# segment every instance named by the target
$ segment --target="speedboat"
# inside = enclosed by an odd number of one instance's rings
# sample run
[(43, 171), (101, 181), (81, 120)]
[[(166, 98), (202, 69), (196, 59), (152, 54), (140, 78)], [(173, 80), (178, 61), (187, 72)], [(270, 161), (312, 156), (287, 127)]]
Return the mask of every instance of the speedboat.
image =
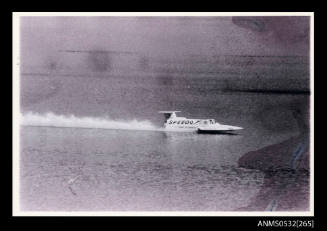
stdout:
[(189, 119), (184, 117), (180, 117), (175, 114), (181, 111), (159, 111), (159, 113), (164, 114), (165, 118), (164, 128), (169, 131), (195, 131), (199, 133), (217, 133), (215, 134), (224, 133), (229, 134), (234, 131), (244, 129), (241, 127), (221, 124), (217, 122), (213, 119)]

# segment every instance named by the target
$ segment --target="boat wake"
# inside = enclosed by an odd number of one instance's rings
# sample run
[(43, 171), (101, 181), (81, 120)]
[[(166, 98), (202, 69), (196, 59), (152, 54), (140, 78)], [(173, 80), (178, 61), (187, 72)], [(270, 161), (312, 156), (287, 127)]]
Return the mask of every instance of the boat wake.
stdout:
[(125, 121), (115, 120), (105, 117), (78, 117), (74, 115), (57, 115), (51, 112), (45, 114), (41, 114), (32, 112), (21, 114), (20, 119), (20, 125), (25, 126), (34, 126), (57, 127), (82, 128), (110, 129), (133, 130), (163, 131), (163, 129), (157, 127), (150, 122), (146, 120), (142, 121), (136, 120)]

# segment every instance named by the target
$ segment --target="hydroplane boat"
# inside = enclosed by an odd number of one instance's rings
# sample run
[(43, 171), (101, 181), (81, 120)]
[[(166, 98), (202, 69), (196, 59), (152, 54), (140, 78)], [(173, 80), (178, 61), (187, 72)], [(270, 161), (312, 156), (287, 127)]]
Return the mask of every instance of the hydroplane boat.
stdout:
[(226, 134), (230, 134), (234, 131), (244, 129), (241, 127), (221, 124), (217, 122), (213, 119), (189, 119), (184, 117), (180, 117), (176, 115), (176, 113), (181, 111), (159, 111), (159, 113), (163, 114), (165, 118), (164, 128), (169, 131), (195, 131), (199, 133), (209, 133), (220, 134), (218, 133)]

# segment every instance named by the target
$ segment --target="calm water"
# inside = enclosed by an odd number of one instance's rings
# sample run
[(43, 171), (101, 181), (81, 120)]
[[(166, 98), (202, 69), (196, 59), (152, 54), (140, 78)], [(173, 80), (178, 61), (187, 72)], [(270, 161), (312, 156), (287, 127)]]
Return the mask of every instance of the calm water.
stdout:
[[(131, 123), (130, 130), (121, 130), (119, 126), (109, 129), (77, 128), (75, 120), (71, 120), (71, 127), (21, 126), (21, 205), (23, 210), (158, 210), (232, 211), (247, 206), (263, 185), (264, 175), (261, 171), (239, 168), (237, 164), (238, 159), (247, 152), (280, 142), (298, 134), (298, 125), (292, 114), (294, 108), (307, 108), (309, 97), (305, 95), (251, 94), (224, 93), (220, 91), (223, 82), (214, 82), (209, 78), (196, 79), (192, 82), (184, 76), (177, 80), (168, 75), (149, 79), (129, 77), (123, 78), (88, 76), (22, 75), (22, 108), (23, 117), (28, 112), (38, 113), (45, 117), (42, 113), (50, 112), (67, 117), (72, 114), (79, 118), (89, 117), (91, 128), (93, 119), (100, 118), (110, 121), (124, 120), (127, 126), (130, 120), (142, 121), (146, 120), (156, 128), (161, 126), (162, 120), (159, 110), (182, 110), (182, 116), (198, 118), (211, 117), (222, 123), (245, 127), (238, 135), (200, 135), (193, 133), (181, 133), (135, 130)], [(61, 126), (55, 119), (51, 121), (51, 126)]]
[(229, 210), (246, 205), (251, 197), (257, 192), (263, 180), (263, 175), (258, 171), (236, 168), (236, 161), (241, 154), (239, 149), (244, 137), (240, 136), (211, 136), (182, 133), (167, 134), (163, 132), (137, 131), (128, 131), (93, 129), (55, 128), (25, 127), (22, 130), (22, 153), (21, 157), (22, 169), (22, 189), (23, 193), (22, 202), (23, 208), (37, 210), (87, 210), (91, 209), (104, 210)]

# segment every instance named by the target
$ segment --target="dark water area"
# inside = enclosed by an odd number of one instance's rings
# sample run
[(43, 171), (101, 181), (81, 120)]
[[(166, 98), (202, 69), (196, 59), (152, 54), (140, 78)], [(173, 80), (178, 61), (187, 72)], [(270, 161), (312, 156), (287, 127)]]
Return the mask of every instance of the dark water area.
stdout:
[[(212, 117), (225, 123), (246, 123), (250, 121), (260, 123), (270, 131), (274, 129), (280, 132), (288, 131), (294, 127), (292, 112), (297, 109), (304, 111), (309, 111), (309, 94), (270, 94), (241, 91), (229, 91), (227, 85), (238, 83), (237, 79), (227, 84), (227, 80), (206, 76), (196, 77), (168, 75), (170, 74), (160, 75), (149, 74), (144, 76), (118, 75), (92, 75), (82, 76), (78, 75), (34, 74), (27, 74), (21, 76), (21, 112), (31, 111), (41, 113), (52, 112), (56, 114), (100, 117), (107, 116), (114, 119), (145, 119), (161, 125), (162, 121), (157, 112), (161, 110), (181, 110), (184, 117), (203, 118)], [(272, 120), (278, 120), (277, 124)]]
[[(24, 71), (21, 75), (21, 111), (24, 117), (28, 112), (37, 113), (46, 117), (44, 113), (51, 112), (57, 115), (108, 119), (112, 121), (148, 121), (156, 127), (162, 127), (163, 119), (157, 112), (163, 110), (181, 110), (180, 116), (192, 118), (212, 118), (221, 123), (244, 127), (236, 136), (152, 131), (109, 129), (83, 129), (75, 127), (73, 120), (71, 128), (21, 126), (21, 205), (23, 210), (59, 210), (64, 211), (99, 210), (114, 211), (118, 210), (205, 211), (258, 211), (269, 210), (302, 211), (308, 209), (309, 177), (310, 169), (306, 167), (297, 172), (297, 168), (292, 168), (292, 160), (301, 161), (303, 157), (294, 156), (300, 143), (308, 143), (308, 138), (298, 138), (308, 134), (309, 115), (309, 104), (308, 81), (306, 77), (292, 78), (285, 80), (281, 77), (261, 79), (252, 74), (245, 78), (232, 76), (231, 72), (216, 74), (166, 72), (66, 72), (50, 70), (41, 72)], [(292, 185), (295, 181), (297, 186), (287, 191), (291, 196), (284, 198), (279, 186)], [(297, 196), (302, 203), (293, 204), (291, 190), (304, 192)], [(264, 169), (268, 161), (274, 168)], [(279, 153), (277, 162), (273, 153)], [(281, 89), (282, 93), (271, 93)], [(269, 155), (268, 160), (260, 157)], [(294, 90), (302, 92), (294, 95)], [(309, 156), (308, 147), (304, 151)], [(270, 153), (265, 150), (273, 147)], [(259, 88), (260, 92), (251, 91)], [(276, 149), (275, 144), (282, 144)]]

